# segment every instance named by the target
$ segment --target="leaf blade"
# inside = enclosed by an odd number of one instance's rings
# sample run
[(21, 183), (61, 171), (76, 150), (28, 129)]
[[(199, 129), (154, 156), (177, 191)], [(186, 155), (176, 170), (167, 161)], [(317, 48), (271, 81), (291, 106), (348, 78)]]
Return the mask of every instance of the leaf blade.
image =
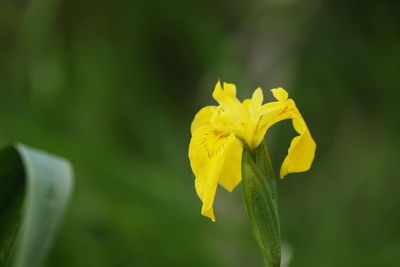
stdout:
[[(23, 191), (22, 198), (18, 199), (14, 196), (19, 213), (14, 208), (10, 208), (10, 202), (4, 201), (4, 208), (0, 210), (0, 214), (6, 214), (7, 210), (16, 214), (20, 214), (18, 222), (18, 227), (17, 234), (12, 237), (12, 249), (8, 246), (4, 253), (3, 258), (0, 258), (0, 266), (14, 266), (12, 267), (38, 266), (42, 263), (53, 241), (60, 224), (72, 190), (73, 184), (73, 173), (71, 165), (65, 160), (45, 152), (34, 149), (21, 144), (16, 144), (5, 147), (0, 153), (0, 166), (4, 166), (8, 158), (18, 171), (19, 176), (11, 175), (11, 170), (0, 172), (0, 183), (18, 183), (17, 187), (9, 192), (12, 196), (17, 192)], [(7, 239), (0, 239), (1, 244), (7, 243)], [(12, 222), (11, 217), (8, 219)]]

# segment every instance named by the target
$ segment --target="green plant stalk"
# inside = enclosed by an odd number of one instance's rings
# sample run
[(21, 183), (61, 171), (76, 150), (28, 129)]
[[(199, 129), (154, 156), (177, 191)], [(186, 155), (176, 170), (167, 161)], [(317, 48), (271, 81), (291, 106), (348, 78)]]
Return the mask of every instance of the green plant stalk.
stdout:
[(274, 178), (274, 173), (265, 143), (264, 142), (253, 151), (243, 150), (242, 161), (242, 169), (243, 189), (245, 204), (246, 208), (254, 235), (263, 255), (264, 263), (266, 267), (279, 267), (281, 259), (280, 228), (278, 215), (276, 186)]

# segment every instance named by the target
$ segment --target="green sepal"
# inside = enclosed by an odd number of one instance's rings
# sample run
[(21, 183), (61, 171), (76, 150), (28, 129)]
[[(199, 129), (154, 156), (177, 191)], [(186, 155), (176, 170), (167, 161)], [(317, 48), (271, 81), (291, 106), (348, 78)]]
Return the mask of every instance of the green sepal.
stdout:
[(247, 211), (254, 235), (263, 255), (265, 266), (272, 267), (279, 267), (281, 258), (280, 229), (276, 199), (277, 198), (276, 187), (271, 163), (265, 143), (264, 142), (254, 151), (243, 150), (242, 161), (242, 176), (244, 197)]
[(41, 265), (54, 239), (61, 221), (72, 190), (73, 182), (73, 175), (72, 168), (68, 161), (45, 152), (30, 148), (21, 144), (13, 144), (0, 149), (0, 267), (35, 267)]

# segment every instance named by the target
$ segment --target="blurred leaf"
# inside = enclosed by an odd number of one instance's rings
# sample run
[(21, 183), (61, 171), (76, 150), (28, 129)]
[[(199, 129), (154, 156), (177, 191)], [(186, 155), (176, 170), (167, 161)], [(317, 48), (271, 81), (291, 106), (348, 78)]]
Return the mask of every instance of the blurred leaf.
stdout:
[(54, 238), (62, 217), (71, 192), (73, 175), (71, 165), (65, 160), (20, 144), (7, 146), (0, 151), (0, 222), (1, 226), (0, 231), (0, 266), (37, 266), (41, 264)]

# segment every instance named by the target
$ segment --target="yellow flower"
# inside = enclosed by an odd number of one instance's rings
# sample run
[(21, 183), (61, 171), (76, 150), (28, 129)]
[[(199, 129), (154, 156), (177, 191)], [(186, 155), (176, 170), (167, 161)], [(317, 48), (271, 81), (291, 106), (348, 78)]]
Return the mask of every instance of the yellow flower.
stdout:
[(201, 214), (215, 221), (213, 206), (214, 199), (218, 184), (231, 192), (241, 180), (241, 160), (243, 148), (254, 150), (262, 141), (269, 127), (278, 122), (287, 119), (291, 119), (295, 130), (299, 135), (292, 140), (288, 153), (281, 166), (280, 177), (282, 178), (289, 173), (307, 171), (311, 166), (314, 156), (316, 145), (304, 121), (293, 100), (288, 97), (288, 93), (282, 88), (272, 89), (272, 94), (278, 100), (263, 105), (263, 94), (261, 88), (257, 88), (254, 92), (251, 99), (246, 99), (241, 103), (236, 97), (236, 88), (234, 84), (224, 83), (222, 88), (221, 82), (217, 82), (212, 96), (220, 105), (216, 106), (206, 106), (197, 113), (191, 125), (191, 132), (192, 136), (189, 147), (189, 156), (191, 167), (196, 177), (195, 186), (198, 195), (203, 203)]

